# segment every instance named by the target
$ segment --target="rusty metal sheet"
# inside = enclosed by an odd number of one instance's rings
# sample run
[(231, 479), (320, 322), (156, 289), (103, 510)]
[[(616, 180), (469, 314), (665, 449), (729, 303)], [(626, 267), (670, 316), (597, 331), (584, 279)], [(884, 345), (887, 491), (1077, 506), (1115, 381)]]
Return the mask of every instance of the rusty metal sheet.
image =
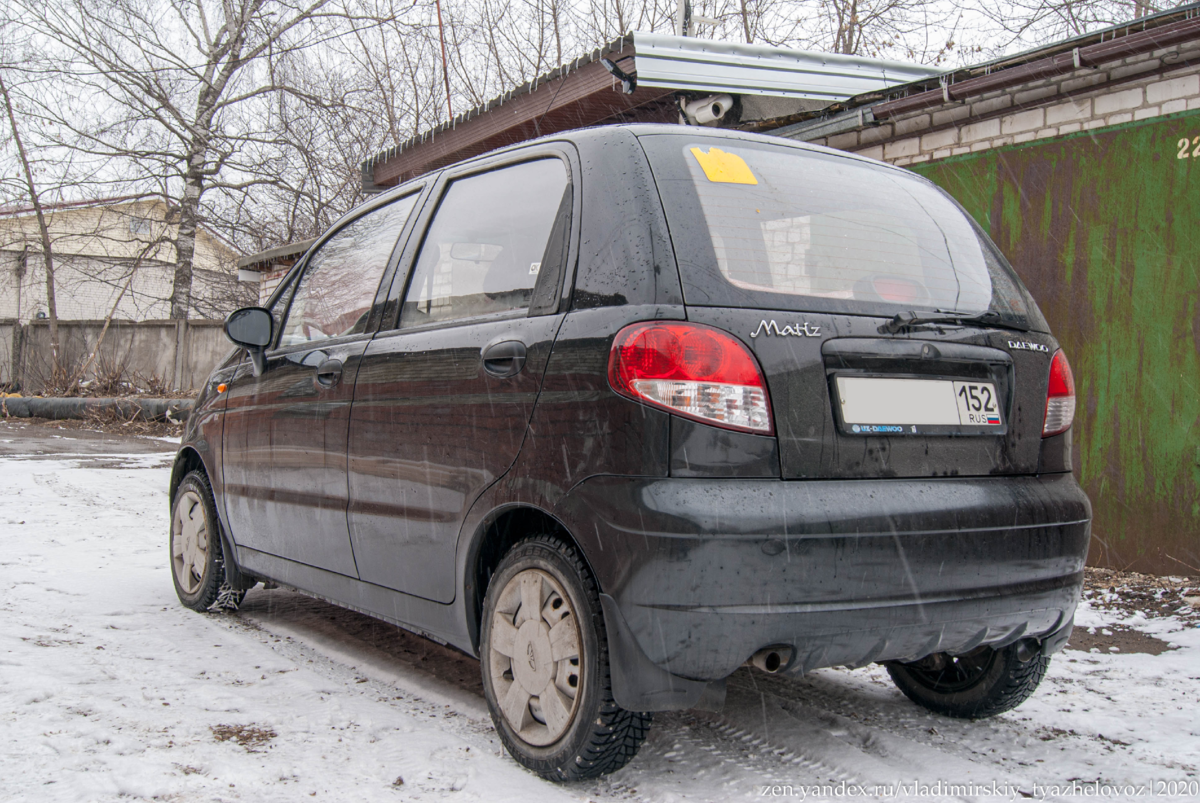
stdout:
[(912, 168), (951, 192), (988, 230), (1032, 291), (1068, 355), (1076, 377), (1078, 405), (1074, 431), (1076, 472), (1095, 507), (1091, 561), (1094, 565), (1158, 573), (1200, 575), (1200, 112), (1186, 113), (918, 165)]

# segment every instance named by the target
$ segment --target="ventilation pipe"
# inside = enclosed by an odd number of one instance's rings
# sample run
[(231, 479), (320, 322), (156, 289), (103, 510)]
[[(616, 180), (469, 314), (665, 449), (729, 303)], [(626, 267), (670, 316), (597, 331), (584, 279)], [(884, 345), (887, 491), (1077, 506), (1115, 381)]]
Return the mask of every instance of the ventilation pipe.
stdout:
[(717, 121), (723, 118), (728, 111), (734, 106), (734, 100), (732, 96), (727, 94), (713, 95), (687, 103), (684, 107), (684, 113), (690, 123), (694, 125), (701, 125)]

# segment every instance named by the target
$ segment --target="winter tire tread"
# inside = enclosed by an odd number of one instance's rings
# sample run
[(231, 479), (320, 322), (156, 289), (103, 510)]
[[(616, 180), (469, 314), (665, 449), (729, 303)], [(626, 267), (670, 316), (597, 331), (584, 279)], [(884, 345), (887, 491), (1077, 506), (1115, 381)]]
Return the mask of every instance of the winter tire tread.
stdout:
[(942, 693), (928, 687), (902, 663), (888, 663), (887, 669), (895, 684), (909, 699), (935, 713), (955, 718), (972, 719), (989, 718), (1016, 708), (1035, 693), (1049, 666), (1051, 658), (1039, 652), (1023, 662), (1019, 659), (1016, 644), (995, 651), (995, 666), (988, 671), (970, 688), (952, 693)]
[[(201, 587), (195, 595), (189, 595), (180, 586), (172, 571), (172, 577), (178, 597), (183, 605), (199, 612), (217, 612), (227, 610), (237, 610), (245, 594), (244, 590), (234, 590), (227, 579), (219, 519), (217, 515), (211, 485), (205, 473), (197, 469), (188, 473), (179, 484), (171, 500), (171, 522), (170, 527), (174, 527), (175, 504), (181, 493), (190, 488), (198, 494), (205, 509), (206, 527), (211, 528), (209, 535), (209, 553), (207, 565)], [(168, 547), (170, 552), (173, 533), (169, 532)], [(169, 556), (170, 564), (174, 565), (173, 556)]]
[[(503, 558), (489, 586), (484, 605), (485, 619), (500, 585), (495, 580), (506, 568), (521, 560), (559, 561), (565, 563), (574, 576), (570, 578), (581, 585), (588, 615), (597, 638), (597, 658), (592, 671), (599, 673), (599, 710), (589, 717), (590, 723), (584, 731), (575, 737), (578, 743), (573, 753), (574, 759), (546, 760), (526, 755), (498, 720), (503, 716), (496, 713), (486, 678), (484, 683), (499, 735), (509, 753), (520, 763), (548, 780), (559, 782), (571, 782), (591, 779), (617, 771), (634, 758), (646, 738), (652, 723), (652, 713), (628, 711), (619, 707), (613, 699), (608, 661), (608, 644), (597, 585), (588, 567), (573, 547), (552, 535), (536, 535), (517, 543)], [(588, 716), (589, 712), (581, 708), (577, 716)], [(481, 652), (486, 649), (481, 642)]]

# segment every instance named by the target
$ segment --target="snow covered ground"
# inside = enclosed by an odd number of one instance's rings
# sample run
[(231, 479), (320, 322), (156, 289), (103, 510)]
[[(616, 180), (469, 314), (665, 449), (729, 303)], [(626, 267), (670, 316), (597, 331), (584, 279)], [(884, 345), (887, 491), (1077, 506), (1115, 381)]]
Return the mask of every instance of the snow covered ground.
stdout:
[(528, 774), (504, 754), (487, 718), (475, 661), (382, 623), (284, 590), (252, 590), (237, 615), (198, 615), (178, 605), (170, 581), (165, 542), (170, 445), (145, 439), (88, 440), (81, 434), (0, 424), (0, 799), (27, 801), (149, 799), (176, 801), (242, 800), (723, 801), (775, 796), (827, 800), (855, 797), (871, 799), (1200, 799), (1200, 629), (1184, 618), (1112, 614), (1085, 605), (1076, 621), (1098, 633), (1122, 624), (1174, 646), (1160, 655), (1068, 650), (1058, 656), (1036, 697), (1015, 711), (985, 722), (959, 722), (924, 713), (896, 692), (883, 669), (823, 670), (793, 681), (741, 669), (731, 680), (727, 705), (721, 715), (695, 712), (660, 715), (639, 757), (626, 769), (598, 782), (560, 788)]

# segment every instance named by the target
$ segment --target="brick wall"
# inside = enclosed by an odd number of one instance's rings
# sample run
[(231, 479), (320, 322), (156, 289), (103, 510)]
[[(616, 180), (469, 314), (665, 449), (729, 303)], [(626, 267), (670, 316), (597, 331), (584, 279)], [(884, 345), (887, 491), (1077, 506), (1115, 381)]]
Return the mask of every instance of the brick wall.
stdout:
[(1171, 114), (1200, 108), (1200, 41), (1124, 59), (1097, 69), (1083, 68), (1056, 78), (1042, 80), (891, 118), (877, 125), (810, 141), (902, 166)]
[(258, 286), (258, 303), (265, 306), (267, 302), (278, 287), (282, 280), (290, 270), (292, 266), (288, 266), (264, 272), (260, 276), (260, 282)]

